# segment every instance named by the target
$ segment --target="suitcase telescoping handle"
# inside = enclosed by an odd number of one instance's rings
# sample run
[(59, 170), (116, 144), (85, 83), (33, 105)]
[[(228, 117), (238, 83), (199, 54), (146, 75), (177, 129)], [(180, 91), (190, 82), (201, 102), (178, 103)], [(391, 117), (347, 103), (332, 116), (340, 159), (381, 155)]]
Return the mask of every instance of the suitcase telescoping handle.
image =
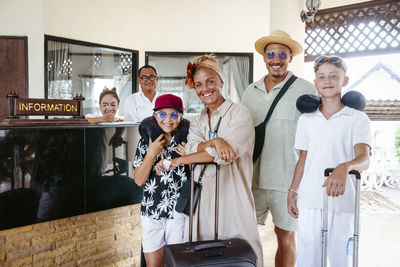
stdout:
[[(193, 208), (194, 186), (194, 174), (195, 168), (199, 165), (215, 165), (216, 171), (216, 184), (215, 205), (215, 224), (214, 239), (217, 240), (218, 238), (218, 222), (219, 200), (219, 179), (220, 165), (214, 162), (211, 162), (207, 163), (193, 163), (191, 167), (191, 187), (190, 202), (190, 206), (189, 227), (189, 242), (192, 243), (193, 229), (193, 217), (194, 213)], [(200, 203), (197, 204), (200, 205)]]
[[(360, 173), (356, 170), (352, 170), (348, 173), (355, 175), (356, 181), (355, 204), (354, 220), (353, 249), (353, 267), (358, 267), (358, 257), (359, 235), (359, 226), (360, 204), (360, 189), (361, 177)], [(325, 191), (324, 195), (323, 204), (323, 215), (322, 238), (322, 248), (321, 267), (327, 267), (327, 249), (328, 219), (328, 196)], [(324, 175), (326, 178), (333, 172), (334, 168), (328, 168), (324, 170)]]

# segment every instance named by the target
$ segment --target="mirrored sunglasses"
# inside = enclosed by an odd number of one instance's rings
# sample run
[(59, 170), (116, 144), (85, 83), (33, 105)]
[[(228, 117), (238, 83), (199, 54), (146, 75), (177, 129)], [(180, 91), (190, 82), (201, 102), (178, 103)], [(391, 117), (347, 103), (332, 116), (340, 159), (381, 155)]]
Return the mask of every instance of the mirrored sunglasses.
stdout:
[(181, 117), (182, 114), (177, 112), (173, 112), (169, 113), (162, 111), (156, 111), (155, 113), (159, 119), (163, 120), (167, 118), (167, 116), (169, 116), (171, 120), (178, 121)]
[(146, 76), (148, 75), (143, 75), (139, 77), (141, 80), (145, 81), (149, 80), (154, 81), (157, 76), (155, 75)]
[(279, 59), (283, 60), (287, 58), (288, 56), (288, 54), (284, 52), (278, 52), (280, 53), (274, 52), (266, 52), (266, 55), (269, 60), (271, 60), (277, 56), (279, 57)]
[(317, 58), (314, 63), (317, 65), (324, 64), (322, 63), (329, 62), (335, 64), (340, 63), (342, 59), (340, 57), (334, 56), (321, 56)]
[(316, 72), (320, 65), (327, 62), (333, 64), (339, 68), (343, 69), (345, 73), (347, 70), (347, 68), (342, 58), (337, 56), (318, 56), (314, 62), (314, 71)]

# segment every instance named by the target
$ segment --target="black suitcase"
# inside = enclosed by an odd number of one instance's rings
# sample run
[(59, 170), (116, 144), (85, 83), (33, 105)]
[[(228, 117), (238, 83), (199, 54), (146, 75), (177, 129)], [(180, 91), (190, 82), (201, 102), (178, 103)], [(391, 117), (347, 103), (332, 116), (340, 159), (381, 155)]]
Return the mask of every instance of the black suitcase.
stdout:
[[(192, 173), (191, 177), (192, 181), (191, 185), (191, 199), (189, 223), (189, 242), (181, 244), (167, 245), (164, 247), (163, 256), (164, 267), (185, 266), (220, 266), (243, 267), (251, 267), (256, 266), (256, 256), (252, 248), (246, 240), (236, 238), (223, 240), (218, 240), (218, 230), (219, 188), (219, 176), (220, 166), (217, 164), (212, 162), (210, 163), (196, 163), (192, 164)], [(192, 203), (194, 187), (194, 171), (197, 165), (205, 165), (203, 164), (215, 165), (216, 169), (215, 220), (215, 225), (214, 240), (192, 242), (193, 220), (193, 207)]]

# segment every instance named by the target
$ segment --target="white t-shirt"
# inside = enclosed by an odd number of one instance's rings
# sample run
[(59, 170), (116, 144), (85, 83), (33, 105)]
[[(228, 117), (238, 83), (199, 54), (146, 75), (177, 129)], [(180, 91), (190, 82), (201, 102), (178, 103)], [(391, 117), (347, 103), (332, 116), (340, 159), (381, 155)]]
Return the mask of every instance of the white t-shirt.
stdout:
[[(323, 197), (326, 190), (322, 186), (325, 179), (323, 171), (327, 168), (334, 168), (339, 164), (354, 159), (354, 147), (356, 144), (363, 143), (371, 146), (370, 123), (369, 119), (366, 114), (357, 110), (346, 106), (327, 120), (319, 110), (312, 113), (306, 113), (300, 116), (297, 126), (295, 142), (295, 148), (301, 150), (307, 151), (307, 155), (303, 177), (300, 184), (298, 203), (298, 207), (323, 209)], [(345, 192), (343, 196), (333, 198), (329, 197), (329, 211), (352, 213), (354, 212), (355, 189), (355, 178), (349, 174), (346, 184)]]
[(153, 110), (156, 99), (160, 94), (156, 91), (155, 97), (154, 97), (152, 102), (145, 96), (143, 92), (139, 92), (129, 95), (126, 99), (124, 105), (124, 117), (125, 121), (130, 121), (139, 122), (143, 120), (145, 118), (153, 115)]

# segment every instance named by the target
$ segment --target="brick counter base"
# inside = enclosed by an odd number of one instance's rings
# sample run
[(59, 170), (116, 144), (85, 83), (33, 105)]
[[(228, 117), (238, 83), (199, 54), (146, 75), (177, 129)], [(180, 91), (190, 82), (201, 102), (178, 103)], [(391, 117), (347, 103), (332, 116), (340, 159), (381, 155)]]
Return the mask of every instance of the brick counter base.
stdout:
[(141, 229), (140, 224), (140, 204), (138, 204), (97, 212), (21, 227), (0, 231), (0, 266), (53, 266), (57, 265), (80, 266), (140, 266)]

